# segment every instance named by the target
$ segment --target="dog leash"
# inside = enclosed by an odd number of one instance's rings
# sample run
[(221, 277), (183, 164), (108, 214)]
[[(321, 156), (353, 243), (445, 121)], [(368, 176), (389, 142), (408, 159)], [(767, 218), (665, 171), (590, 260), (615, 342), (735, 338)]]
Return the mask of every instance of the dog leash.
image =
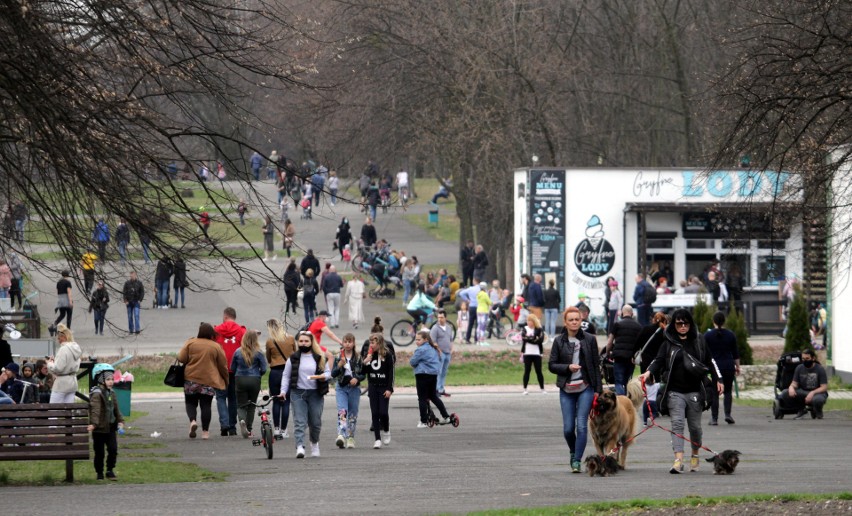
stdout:
[(648, 410), (651, 423), (642, 431), (637, 434), (626, 441), (625, 443), (631, 441), (649, 429), (655, 426), (677, 437), (681, 438), (685, 441), (690, 443), (694, 447), (702, 449), (711, 453), (715, 456), (718, 456), (719, 454), (705, 446), (696, 443), (685, 436), (678, 433), (657, 423), (654, 418), (648, 397), (644, 378), (640, 376), (640, 382), (645, 400)]

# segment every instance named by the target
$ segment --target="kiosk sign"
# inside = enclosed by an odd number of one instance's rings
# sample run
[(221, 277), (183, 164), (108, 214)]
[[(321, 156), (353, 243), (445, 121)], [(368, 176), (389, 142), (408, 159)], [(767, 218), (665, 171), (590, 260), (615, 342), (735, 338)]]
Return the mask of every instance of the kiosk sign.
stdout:
[(529, 204), (529, 230), (528, 241), (530, 274), (538, 274), (555, 279), (560, 292), (564, 297), (565, 235), (565, 175), (563, 170), (530, 170)]

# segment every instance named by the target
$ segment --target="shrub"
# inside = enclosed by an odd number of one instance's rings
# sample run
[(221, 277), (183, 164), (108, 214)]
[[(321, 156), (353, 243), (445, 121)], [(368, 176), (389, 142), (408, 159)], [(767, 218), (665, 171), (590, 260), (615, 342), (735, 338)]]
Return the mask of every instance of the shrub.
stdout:
[(752, 349), (748, 341), (748, 334), (743, 313), (737, 309), (731, 301), (729, 312), (726, 321), (726, 327), (736, 335), (737, 346), (740, 357), (740, 361), (741, 365), (753, 365), (753, 356)]
[(712, 314), (716, 312), (715, 305), (711, 306), (707, 304), (703, 296), (707, 292), (702, 290), (696, 297), (696, 302), (693, 308), (692, 312), (697, 331), (700, 333), (704, 333), (709, 329), (713, 327), (712, 318)]
[(810, 331), (808, 311), (802, 290), (798, 282), (794, 287), (794, 298), (790, 303), (787, 318), (787, 327), (785, 337), (785, 343), (784, 352), (789, 352), (798, 351), (810, 346)]

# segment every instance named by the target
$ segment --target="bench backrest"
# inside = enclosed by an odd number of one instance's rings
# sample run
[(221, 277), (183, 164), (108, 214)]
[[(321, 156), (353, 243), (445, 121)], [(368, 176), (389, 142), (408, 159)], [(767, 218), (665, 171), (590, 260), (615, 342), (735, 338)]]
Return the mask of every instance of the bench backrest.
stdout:
[(88, 408), (87, 404), (25, 404), (0, 406), (0, 443), (7, 446), (0, 446), (0, 460), (54, 460), (89, 459)]

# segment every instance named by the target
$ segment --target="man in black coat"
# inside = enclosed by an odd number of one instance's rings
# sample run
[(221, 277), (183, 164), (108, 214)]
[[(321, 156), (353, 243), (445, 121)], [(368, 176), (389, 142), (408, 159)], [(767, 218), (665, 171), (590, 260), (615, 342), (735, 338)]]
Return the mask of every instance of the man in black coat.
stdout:
[(369, 247), (375, 245), (377, 241), (377, 235), (375, 227), (372, 223), (372, 219), (369, 217), (367, 217), (364, 224), (361, 229), (360, 237), (363, 243), (363, 245)]
[(300, 271), (303, 277), (305, 277), (308, 269), (312, 269), (314, 273), (314, 278), (318, 277), (320, 270), (320, 264), (317, 258), (315, 257), (312, 249), (308, 249), (306, 255), (303, 259), (300, 266)]
[(463, 288), (472, 285), (473, 277), (475, 251), (474, 242), (469, 240), (461, 250), (460, 255), (461, 266), (463, 275), (461, 286)]
[(643, 327), (633, 318), (633, 308), (629, 305), (625, 305), (621, 310), (622, 319), (613, 324), (606, 347), (607, 353), (612, 355), (614, 368), (616, 394), (626, 395), (626, 386), (630, 379), (634, 369), (633, 357), (637, 350), (637, 338)]

